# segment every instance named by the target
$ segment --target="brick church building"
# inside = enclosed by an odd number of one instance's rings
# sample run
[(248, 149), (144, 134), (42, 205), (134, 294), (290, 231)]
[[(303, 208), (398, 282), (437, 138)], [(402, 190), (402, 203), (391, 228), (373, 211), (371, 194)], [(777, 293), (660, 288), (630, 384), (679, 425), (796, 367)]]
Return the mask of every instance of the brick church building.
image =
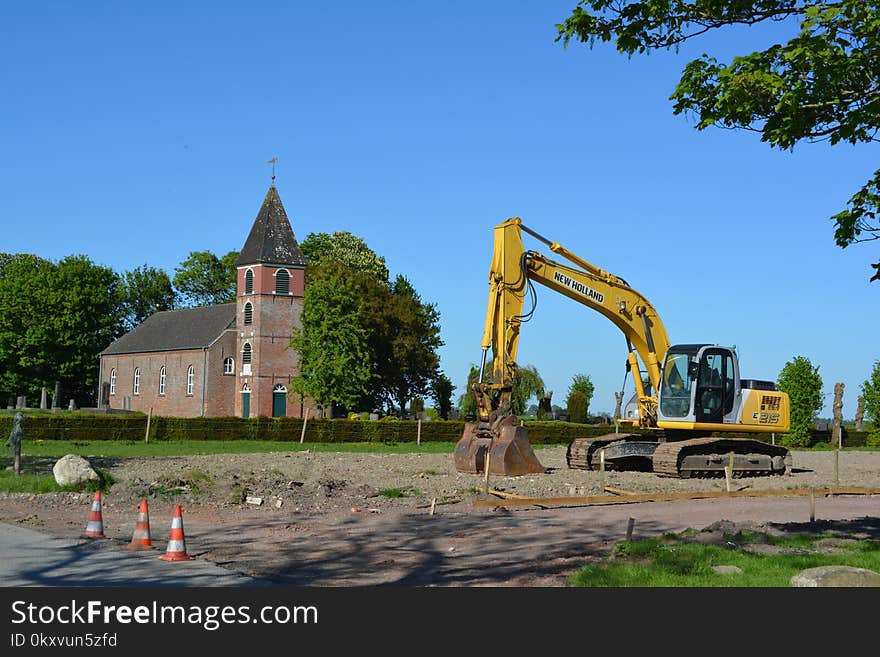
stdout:
[(304, 404), (287, 396), (291, 380), (298, 372), (298, 355), (289, 347), (293, 328), (301, 326), (306, 259), (299, 247), (274, 183), (269, 189), (235, 265), (237, 269), (237, 290), (235, 303), (157, 312), (108, 346), (100, 355), (99, 407), (149, 412), (161, 416), (189, 417), (200, 416), (303, 416)]

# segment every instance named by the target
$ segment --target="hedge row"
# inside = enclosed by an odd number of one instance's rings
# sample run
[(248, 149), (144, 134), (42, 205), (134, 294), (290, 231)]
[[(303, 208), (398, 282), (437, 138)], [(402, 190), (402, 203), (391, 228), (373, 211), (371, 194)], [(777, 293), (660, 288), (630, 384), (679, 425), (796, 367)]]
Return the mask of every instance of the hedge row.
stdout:
[[(248, 419), (235, 417), (203, 418), (152, 417), (150, 424), (150, 440), (162, 441), (183, 440), (244, 440), (299, 441), (302, 435), (304, 442), (315, 443), (371, 442), (376, 443), (416, 442), (419, 433), (418, 423), (414, 421), (373, 421), (338, 419), (309, 419), (304, 436), (302, 432), (303, 419), (258, 417)], [(24, 426), (26, 440), (120, 440), (141, 441), (145, 438), (147, 418), (144, 414), (63, 413), (36, 413), (26, 415)], [(546, 422), (526, 422), (529, 442), (533, 444), (566, 444), (575, 438), (601, 436), (615, 431), (613, 425), (585, 425), (558, 421)], [(455, 442), (463, 435), (464, 421), (422, 421), (420, 437), (425, 442)], [(844, 447), (866, 446), (868, 432), (844, 431)], [(0, 437), (8, 436), (11, 430), (13, 413), (0, 413)], [(814, 431), (813, 444), (830, 443), (830, 432)], [(758, 439), (769, 441), (769, 435)]]

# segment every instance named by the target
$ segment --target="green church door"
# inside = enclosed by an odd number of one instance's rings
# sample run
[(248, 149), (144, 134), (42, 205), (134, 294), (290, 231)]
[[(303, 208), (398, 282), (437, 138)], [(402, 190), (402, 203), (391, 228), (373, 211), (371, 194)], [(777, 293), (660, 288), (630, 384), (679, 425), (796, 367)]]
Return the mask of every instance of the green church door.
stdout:
[(242, 394), (242, 418), (248, 418), (250, 413), (250, 390), (243, 390), (241, 394)]
[(274, 387), (273, 392), (273, 408), (272, 415), (276, 417), (281, 417), (286, 416), (286, 399), (287, 391), (285, 387), (279, 384)]

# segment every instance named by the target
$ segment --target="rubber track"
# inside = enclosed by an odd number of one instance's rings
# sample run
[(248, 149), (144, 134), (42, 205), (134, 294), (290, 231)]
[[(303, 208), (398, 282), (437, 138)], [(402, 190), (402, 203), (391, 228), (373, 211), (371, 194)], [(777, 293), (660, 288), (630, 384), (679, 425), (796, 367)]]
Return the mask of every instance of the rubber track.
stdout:
[[(661, 443), (655, 451), (653, 457), (653, 470), (657, 475), (681, 478), (682, 473), (679, 467), (680, 460), (689, 453), (700, 454), (712, 453), (725, 454), (732, 451), (737, 454), (759, 453), (774, 456), (785, 456), (788, 467), (790, 460), (790, 453), (785, 448), (764, 443), (754, 440), (711, 437), (705, 437)], [(695, 471), (688, 476), (720, 476), (719, 472), (715, 471), (704, 472)], [(773, 471), (753, 471), (748, 471), (748, 476), (758, 476), (773, 475)], [(740, 476), (747, 473), (740, 471), (735, 471), (732, 476)]]
[(640, 439), (644, 440), (644, 436), (637, 434), (614, 433), (596, 437), (574, 439), (569, 445), (566, 454), (566, 460), (569, 468), (587, 470), (594, 469), (598, 469), (598, 466), (591, 467), (591, 458), (595, 450), (617, 441), (629, 439)]

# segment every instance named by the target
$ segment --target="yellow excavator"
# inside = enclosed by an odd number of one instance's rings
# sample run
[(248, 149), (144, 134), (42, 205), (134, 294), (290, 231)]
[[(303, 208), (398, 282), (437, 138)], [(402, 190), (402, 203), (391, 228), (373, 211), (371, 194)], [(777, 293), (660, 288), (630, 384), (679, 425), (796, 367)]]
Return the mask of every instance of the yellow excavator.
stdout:
[[(480, 474), (515, 476), (546, 472), (528, 441), (527, 430), (512, 412), (511, 401), (521, 323), (531, 318), (535, 298), (534, 281), (604, 315), (624, 333), (628, 351), (626, 368), (633, 373), (635, 394), (627, 412), (615, 422), (629, 428), (631, 432), (573, 439), (566, 450), (569, 468), (598, 469), (600, 459), (606, 469), (653, 471), (659, 475), (677, 477), (720, 476), (732, 464), (734, 476), (784, 475), (792, 467), (789, 450), (764, 440), (732, 436), (728, 434), (784, 433), (789, 430), (789, 397), (769, 381), (741, 378), (736, 350), (714, 344), (671, 344), (665, 328), (652, 304), (621, 278), (595, 266), (558, 244), (526, 227), (517, 216), (503, 222), (494, 228), (494, 252), (489, 275), (490, 288), (478, 380), (471, 386), (477, 402), (477, 421), (467, 423), (453, 455), (458, 472)], [(523, 231), (569, 262), (559, 263), (523, 246)], [(491, 373), (486, 371), (487, 353), (492, 348)], [(524, 314), (525, 297), (532, 298), (532, 309)]]

